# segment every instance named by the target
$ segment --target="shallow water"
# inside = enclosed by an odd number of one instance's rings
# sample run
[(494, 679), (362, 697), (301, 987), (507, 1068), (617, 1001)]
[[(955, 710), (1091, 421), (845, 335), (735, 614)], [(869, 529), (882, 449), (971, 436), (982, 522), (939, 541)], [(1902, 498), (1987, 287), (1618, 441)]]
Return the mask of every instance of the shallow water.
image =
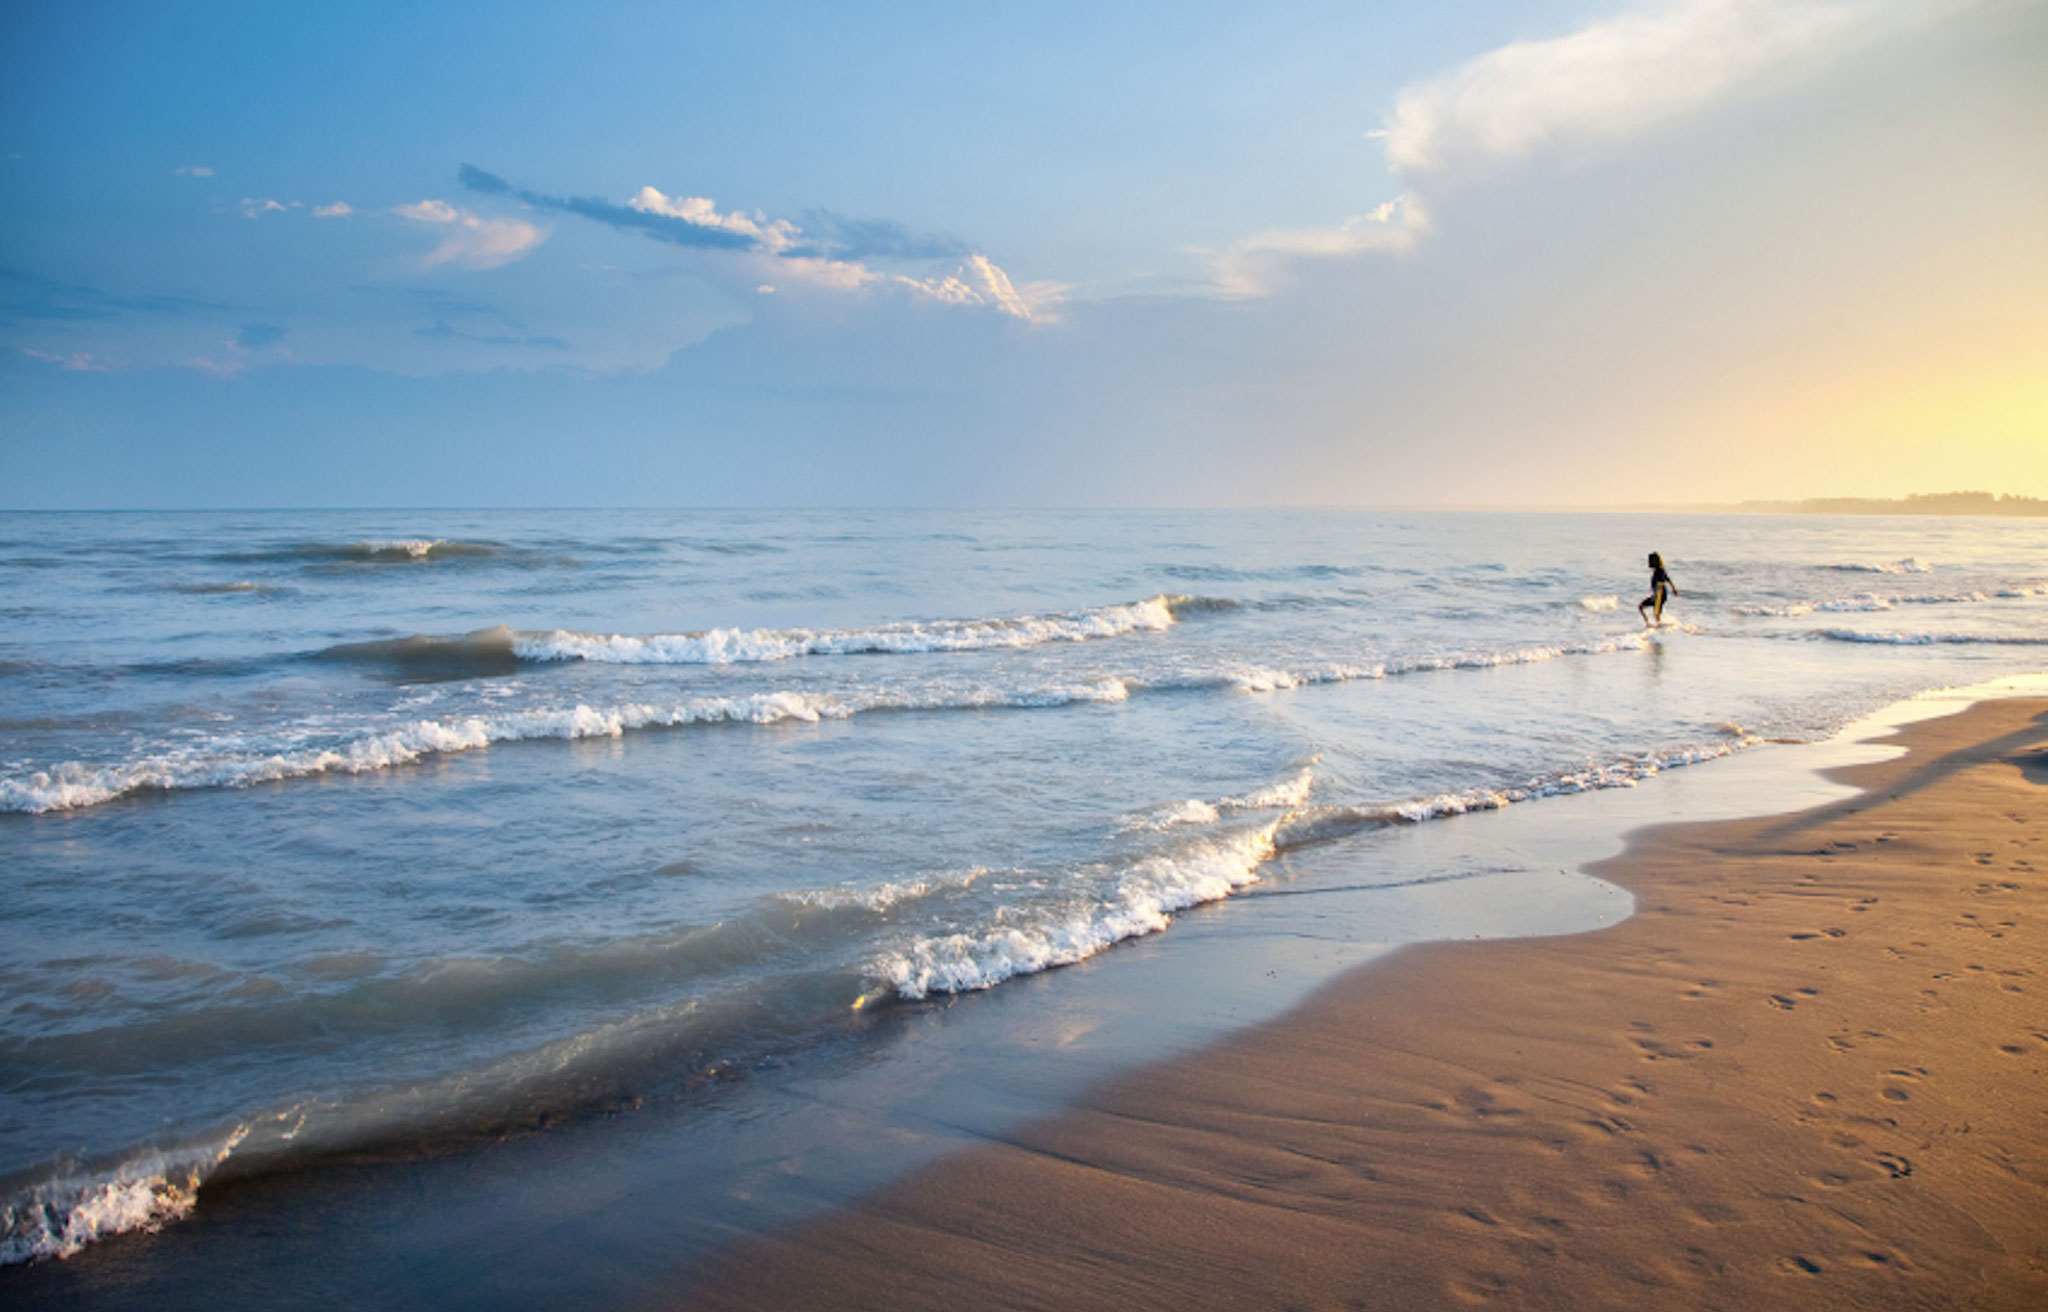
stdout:
[[(1433, 818), (1617, 786), (1773, 738), (1820, 739), (1856, 715), (1916, 691), (2040, 668), (2048, 635), (2048, 527), (2022, 521), (1354, 513), (1007, 514), (603, 512), (0, 515), (0, 834), (10, 901), (0, 932), (0, 1171), (9, 1210), (0, 1253), (19, 1262), (185, 1215), (199, 1180), (248, 1180), (345, 1149), (434, 1154), (542, 1123), (588, 1137), (617, 1110), (697, 1094), (733, 1073), (811, 1062), (822, 1072), (901, 1048), (905, 1004), (1033, 975), (1163, 928), (1184, 908), (1245, 892), (1385, 885), (1391, 892), (1330, 936), (1342, 945), (1550, 926), (1601, 905), (1599, 892), (1389, 843)], [(1668, 626), (1646, 634), (1633, 612), (1656, 547), (1681, 588)], [(1273, 936), (1271, 916), (1215, 920), (1203, 934)]]

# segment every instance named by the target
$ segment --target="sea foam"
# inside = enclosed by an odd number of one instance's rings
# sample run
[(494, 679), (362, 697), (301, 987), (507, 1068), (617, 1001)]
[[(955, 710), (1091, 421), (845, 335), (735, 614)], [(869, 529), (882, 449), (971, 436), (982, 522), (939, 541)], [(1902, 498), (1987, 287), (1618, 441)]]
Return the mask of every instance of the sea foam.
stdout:
[(1042, 708), (1125, 701), (1136, 691), (1230, 687), (1249, 692), (1273, 692), (1317, 684), (1532, 663), (1573, 656), (1614, 654), (1644, 649), (1651, 637), (1637, 631), (1584, 643), (1425, 655), (1374, 665), (1329, 664), (1289, 670), (1233, 666), (1144, 679), (1121, 674), (1008, 687), (979, 683), (909, 687), (878, 686), (830, 693), (786, 690), (596, 707), (585, 704), (425, 719), (375, 726), (324, 744), (283, 742), (267, 750), (201, 746), (162, 750), (114, 763), (67, 762), (0, 778), (0, 811), (43, 813), (91, 807), (134, 793), (253, 785), (324, 774), (360, 774), (408, 764), (429, 756), (480, 750), (500, 741), (618, 737), (630, 731), (734, 723), (820, 722), (878, 711)]
[(911, 622), (848, 630), (715, 629), (702, 632), (637, 636), (556, 630), (545, 633), (522, 633), (512, 637), (511, 648), (522, 659), (532, 661), (584, 661), (621, 664), (725, 664), (781, 661), (806, 655), (906, 654), (1028, 647), (1055, 642), (1075, 642), (1167, 629), (1174, 624), (1178, 605), (1200, 610), (1195, 598), (1161, 595), (1146, 600), (1063, 614), (923, 623)]
[(71, 1256), (89, 1244), (112, 1235), (135, 1230), (153, 1231), (188, 1214), (194, 1208), (200, 1183), (245, 1137), (248, 1129), (239, 1126), (223, 1138), (171, 1152), (150, 1151), (104, 1171), (62, 1174), (34, 1184), (0, 1204), (0, 1265)]
[[(906, 999), (985, 989), (1012, 977), (1079, 962), (1118, 942), (1164, 930), (1175, 912), (1228, 896), (1258, 879), (1258, 869), (1274, 852), (1273, 836), (1279, 821), (1235, 834), (1196, 842), (1173, 853), (1149, 856), (1130, 866), (1107, 896), (1085, 896), (1058, 910), (1014, 917), (1011, 923), (923, 937), (878, 957), (869, 968), (895, 994)], [(857, 1008), (873, 996), (863, 993)]]

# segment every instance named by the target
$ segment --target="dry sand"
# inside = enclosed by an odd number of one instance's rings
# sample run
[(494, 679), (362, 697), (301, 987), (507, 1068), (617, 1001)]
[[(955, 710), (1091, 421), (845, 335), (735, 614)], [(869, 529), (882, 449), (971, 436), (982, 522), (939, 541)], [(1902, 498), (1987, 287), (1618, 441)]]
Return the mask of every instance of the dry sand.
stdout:
[(1650, 829), (1596, 872), (1636, 893), (1638, 914), (1613, 929), (1568, 937), (1418, 946), (1344, 977), (1278, 1022), (1101, 1086), (1073, 1109), (937, 1163), (822, 1221), (745, 1244), (680, 1293), (679, 1306), (909, 1309), (1205, 1307), (1848, 1308), (2048, 1309), (2048, 702), (2003, 700), (1906, 728), (1906, 757), (1841, 772), (1862, 795), (1794, 816)]

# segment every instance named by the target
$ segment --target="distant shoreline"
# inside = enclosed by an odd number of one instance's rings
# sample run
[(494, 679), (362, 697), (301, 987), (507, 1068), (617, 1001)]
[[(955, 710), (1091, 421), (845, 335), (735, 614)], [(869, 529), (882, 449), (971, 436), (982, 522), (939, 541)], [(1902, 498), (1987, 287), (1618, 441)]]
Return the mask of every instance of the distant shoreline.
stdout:
[(1977, 492), (1954, 492), (1930, 494), (1915, 494), (1902, 498), (1812, 498), (1794, 501), (1747, 500), (1728, 508), (1740, 513), (1786, 513), (1863, 515), (1884, 514), (2030, 516), (2048, 516), (2048, 499)]

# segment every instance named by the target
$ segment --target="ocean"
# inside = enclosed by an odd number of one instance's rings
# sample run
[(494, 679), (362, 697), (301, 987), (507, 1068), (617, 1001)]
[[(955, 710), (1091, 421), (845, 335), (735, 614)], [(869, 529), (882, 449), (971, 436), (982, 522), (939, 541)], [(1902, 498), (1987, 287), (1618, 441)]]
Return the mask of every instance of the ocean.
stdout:
[[(661, 1160), (705, 1197), (764, 1208), (751, 1222), (706, 1203), (688, 1248), (804, 1212), (901, 1164), (805, 1169), (770, 1107), (851, 1105), (853, 1088), (914, 1088), (919, 1016), (973, 1028), (954, 1002), (1050, 988), (1100, 1021), (1075, 1079), (1252, 1017), (1221, 1003), (1092, 966), (1138, 951), (1161, 980), (1207, 936), (1254, 963), (1304, 937), (1374, 946), (1626, 913), (1625, 897), (1581, 876), (1430, 857), (1401, 836), (1697, 769), (1765, 743), (1816, 741), (1900, 697), (2048, 667), (2048, 522), (1941, 518), (1373, 512), (328, 511), (0, 516), (0, 1264), (0, 1286), (59, 1268), (73, 1300), (137, 1291), (201, 1242), (212, 1198), (318, 1215), (327, 1200), (371, 1228), (483, 1162), (532, 1159), (501, 1179), (563, 1179), (563, 1144), (594, 1161), (661, 1128)], [(1658, 628), (1637, 618), (1655, 549), (1679, 588)], [(1343, 915), (1305, 931), (1280, 894), (1343, 893)], [(556, 1262), (602, 1266), (603, 1202)], [(760, 1148), (744, 1187), (716, 1177), (747, 1133)], [(367, 1251), (339, 1222), (307, 1251)]]

